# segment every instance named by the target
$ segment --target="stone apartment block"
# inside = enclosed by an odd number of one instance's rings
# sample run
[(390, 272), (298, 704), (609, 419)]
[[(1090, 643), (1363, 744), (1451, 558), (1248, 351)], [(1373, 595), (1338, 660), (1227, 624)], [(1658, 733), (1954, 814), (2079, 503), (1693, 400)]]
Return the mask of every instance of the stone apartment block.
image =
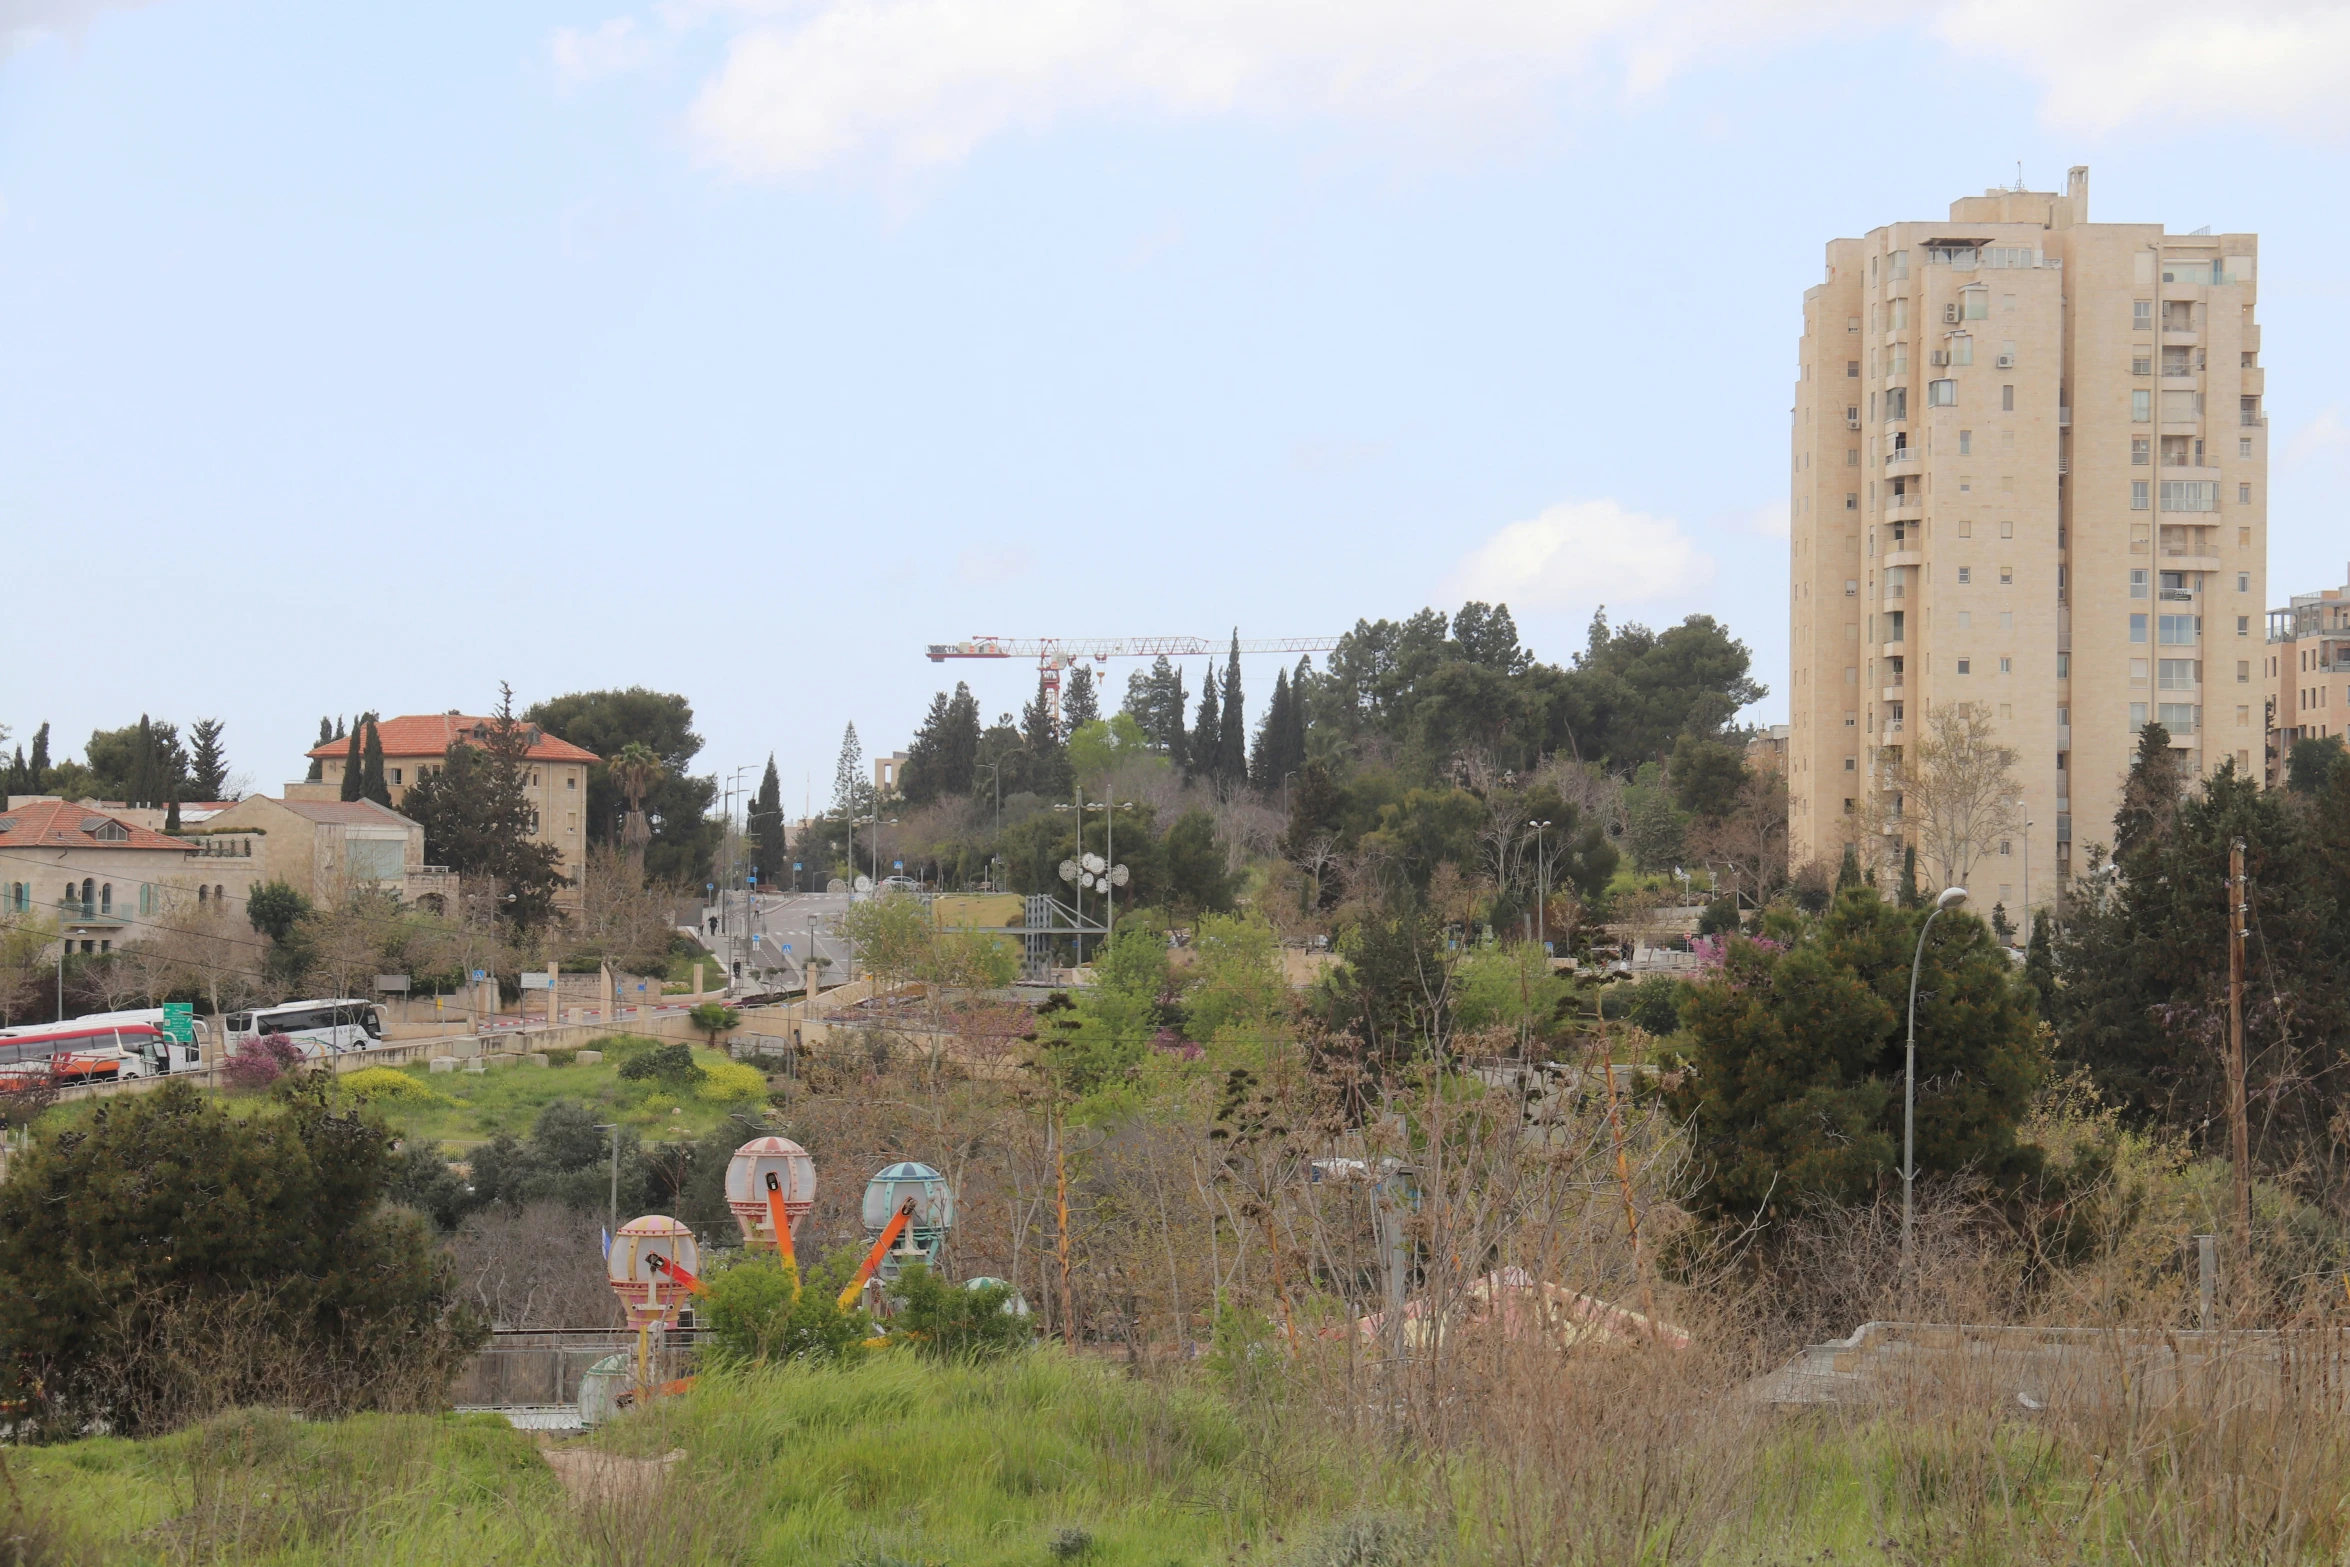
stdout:
[[(525, 724), (527, 766), (525, 780), (537, 818), (536, 841), (554, 845), (570, 887), (557, 898), (558, 904), (576, 908), (587, 840), (588, 770), (600, 760), (594, 753)], [(416, 779), (440, 769), (452, 744), (485, 744), (495, 724), (491, 718), (450, 713), (402, 716), (377, 721), (384, 753), (387, 791), (396, 810)], [(339, 741), (313, 748), (306, 755), (320, 764), (320, 780), (286, 785), (286, 801), (339, 801), (349, 742)]]
[(53, 798), (15, 799), (0, 815), (0, 902), (12, 914), (55, 918), (69, 950), (91, 954), (109, 952), (127, 942), (165, 934), (187, 914), (225, 902), (241, 913), (243, 899), (256, 879), (256, 860), (238, 855), (214, 855), (190, 839), (169, 836), (92, 807)]
[(254, 868), (253, 882), (281, 881), (302, 891), (316, 904), (333, 906), (354, 890), (371, 887), (386, 890), (406, 901), (445, 903), (456, 892), (456, 878), (446, 868), (424, 864), (424, 832), (418, 824), (373, 801), (284, 800), (252, 795), (217, 814), (185, 837), (215, 861), (236, 861)]
[(2166, 233), (2160, 225), (2090, 223), (2087, 169), (2074, 168), (2062, 193), (2000, 189), (1952, 202), (1947, 219), (1902, 222), (1827, 244), (1825, 280), (1806, 291), (1793, 420), (1789, 783), (1793, 863), (1835, 858), (1852, 841), (1868, 856), (1896, 853), (1906, 836), (1893, 774), (1930, 706), (1977, 703), (2016, 752), (2027, 830), (1987, 846), (1970, 891), (2020, 914), (2029, 855), (2031, 905), (2045, 904), (2091, 842), (2105, 842), (2140, 727), (2159, 719), (2195, 770), (2259, 766), (2265, 681), (2253, 625), (2265, 601), (2267, 439), (2255, 308), (2256, 236)]
[(2283, 783), (2285, 763), (2294, 745), (2303, 739), (2322, 739), (2350, 734), (2350, 584), (2340, 588), (2293, 596), (2286, 608), (2268, 611), (2261, 694), (2252, 698), (2267, 707), (2267, 774), (2273, 785)]

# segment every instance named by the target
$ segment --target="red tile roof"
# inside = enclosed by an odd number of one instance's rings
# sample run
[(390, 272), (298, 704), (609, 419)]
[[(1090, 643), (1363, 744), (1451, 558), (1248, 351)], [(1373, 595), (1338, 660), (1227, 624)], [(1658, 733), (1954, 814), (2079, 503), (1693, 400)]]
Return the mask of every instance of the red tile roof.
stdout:
[[(188, 855), (193, 849), (187, 841), (126, 822), (87, 806), (67, 801), (43, 801), (0, 812), (0, 848), (92, 848), (166, 850)], [(95, 832), (108, 825), (120, 829), (126, 835), (119, 838), (99, 838)]]
[[(454, 714), (410, 715), (378, 720), (379, 735), (386, 759), (441, 758), (457, 740), (472, 741), (491, 732), (494, 722), (491, 718)], [(538, 735), (527, 754), (531, 760), (593, 763), (601, 759), (596, 754), (525, 725), (526, 732)], [(349, 755), (348, 738), (313, 747), (306, 755), (313, 758), (336, 759)]]

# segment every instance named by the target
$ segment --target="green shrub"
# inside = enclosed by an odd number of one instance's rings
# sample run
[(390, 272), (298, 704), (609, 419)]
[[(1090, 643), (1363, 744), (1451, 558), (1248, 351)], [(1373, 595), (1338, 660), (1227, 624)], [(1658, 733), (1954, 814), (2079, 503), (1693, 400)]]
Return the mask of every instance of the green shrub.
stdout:
[(100, 1420), (119, 1433), (154, 1430), (233, 1404), (269, 1403), (325, 1415), (365, 1407), (432, 1407), (482, 1335), (456, 1299), (450, 1261), (432, 1246), (424, 1219), (383, 1204), (395, 1172), (391, 1138), (378, 1120), (330, 1104), (331, 1079), (306, 1078), (284, 1107), (236, 1118), (182, 1082), (100, 1106), (85, 1131), (61, 1134), (15, 1162), (0, 1192), (0, 1400), (27, 1400), (38, 1427), (67, 1432)]
[(691, 1088), (699, 1083), (703, 1075), (702, 1068), (694, 1061), (691, 1047), (682, 1042), (652, 1047), (634, 1054), (618, 1068), (618, 1076), (629, 1081), (649, 1081), (682, 1088)]
[(900, 1304), (893, 1325), (913, 1337), (916, 1348), (925, 1355), (985, 1359), (1016, 1351), (1035, 1342), (1030, 1322), (1013, 1309), (1015, 1293), (1011, 1285), (995, 1281), (972, 1289), (949, 1282), (919, 1263), (908, 1266), (888, 1288), (888, 1295)]
[(846, 1250), (806, 1272), (796, 1283), (771, 1253), (743, 1253), (707, 1276), (699, 1316), (714, 1335), (713, 1356), (721, 1365), (768, 1365), (795, 1360), (837, 1362), (859, 1356), (873, 1328), (863, 1310), (839, 1307), (838, 1298), (862, 1259)]

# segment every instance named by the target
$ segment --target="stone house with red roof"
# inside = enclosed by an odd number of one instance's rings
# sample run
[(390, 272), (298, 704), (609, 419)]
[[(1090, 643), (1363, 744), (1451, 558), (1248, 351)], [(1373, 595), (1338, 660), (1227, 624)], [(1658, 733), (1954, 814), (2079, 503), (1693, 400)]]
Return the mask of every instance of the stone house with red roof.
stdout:
[(57, 920), (69, 950), (91, 954), (109, 952), (130, 941), (155, 936), (193, 911), (224, 901), (237, 910), (257, 878), (257, 859), (209, 853), (197, 841), (165, 834), (94, 807), (52, 798), (13, 801), (0, 815), (0, 908), (14, 916), (43, 916)]
[[(524, 723), (526, 754), (525, 786), (537, 815), (535, 841), (555, 846), (569, 887), (556, 898), (559, 905), (575, 909), (579, 899), (579, 878), (586, 859), (588, 771), (601, 760), (596, 754)], [(377, 726), (384, 754), (387, 791), (396, 810), (415, 780), (441, 768), (452, 745), (486, 745), (497, 720), (453, 712), (379, 719)], [(340, 801), (344, 771), (349, 757), (348, 740), (316, 746), (306, 754), (320, 765), (320, 780), (286, 785), (285, 801)]]

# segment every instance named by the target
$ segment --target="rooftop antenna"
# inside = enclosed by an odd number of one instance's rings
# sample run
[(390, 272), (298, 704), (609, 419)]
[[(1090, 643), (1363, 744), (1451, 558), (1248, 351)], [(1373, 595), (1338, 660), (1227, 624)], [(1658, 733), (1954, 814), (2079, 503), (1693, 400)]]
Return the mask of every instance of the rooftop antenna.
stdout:
[(2026, 189), (2021, 161), (2018, 159), (2015, 189), (2018, 193), (2022, 193)]

